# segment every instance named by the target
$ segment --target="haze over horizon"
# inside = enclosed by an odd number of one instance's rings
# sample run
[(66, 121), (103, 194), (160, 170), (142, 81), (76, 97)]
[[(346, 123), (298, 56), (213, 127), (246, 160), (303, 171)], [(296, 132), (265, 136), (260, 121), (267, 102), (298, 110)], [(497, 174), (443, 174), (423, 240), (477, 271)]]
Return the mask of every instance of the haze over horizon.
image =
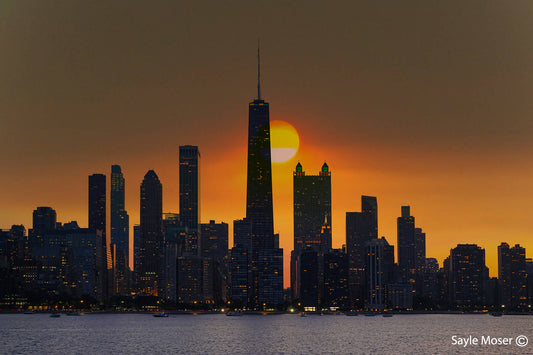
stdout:
[(178, 146), (198, 145), (201, 155), (201, 221), (228, 222), (232, 240), (232, 221), (245, 217), (246, 191), (247, 104), (256, 96), (256, 38), (261, 38), (262, 97), (270, 104), (270, 119), (286, 121), (297, 128), (301, 148), (289, 162), (273, 164), (274, 226), (285, 252), (285, 286), (288, 282), (288, 256), (292, 247), (292, 173), (299, 160), (307, 174), (316, 174), (326, 161), (332, 173), (332, 227), (334, 248), (345, 244), (345, 211), (360, 211), (361, 194), (378, 197), (379, 233), (396, 246), (396, 221), (402, 205), (410, 205), (416, 223), (427, 235), (427, 257), (436, 257), (440, 263), (458, 243), (476, 243), (485, 249), (491, 276), (497, 275), (497, 246), (502, 242), (522, 245), (531, 258), (533, 226), (533, 165), (528, 163), (532, 157), (533, 101), (533, 4), (529, 2), (493, 3), (473, 1), (368, 3), (359, 1), (322, 4), (314, 1), (267, 4), (238, 1), (205, 3), (161, 1), (155, 5), (138, 0), (97, 3), (54, 1), (0, 1), (0, 49), (4, 59), (0, 71), (0, 201), (0, 228), (7, 229), (14, 223), (31, 228), (31, 213), (38, 205), (55, 208), (59, 221), (77, 220), (82, 227), (87, 226), (87, 175), (104, 172), (109, 177), (112, 163), (121, 165), (126, 182), (126, 204), (131, 226), (139, 223), (139, 187), (145, 173), (152, 168), (163, 182), (163, 212), (178, 212)]

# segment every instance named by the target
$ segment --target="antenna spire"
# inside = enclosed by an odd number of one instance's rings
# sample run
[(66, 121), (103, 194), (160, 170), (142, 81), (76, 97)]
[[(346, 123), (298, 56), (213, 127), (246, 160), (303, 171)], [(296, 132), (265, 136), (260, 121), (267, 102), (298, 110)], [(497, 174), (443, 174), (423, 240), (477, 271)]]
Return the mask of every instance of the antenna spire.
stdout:
[(258, 94), (258, 100), (261, 100), (260, 82), (260, 43), (258, 38), (257, 61), (258, 59), (258, 82), (257, 86)]

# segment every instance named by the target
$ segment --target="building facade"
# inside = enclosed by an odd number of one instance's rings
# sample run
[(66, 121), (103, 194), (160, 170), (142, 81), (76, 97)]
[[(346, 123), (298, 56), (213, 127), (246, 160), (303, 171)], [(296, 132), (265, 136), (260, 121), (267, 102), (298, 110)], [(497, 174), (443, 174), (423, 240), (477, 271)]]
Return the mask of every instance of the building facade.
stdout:
[(140, 193), (140, 268), (137, 279), (139, 292), (146, 295), (159, 296), (162, 292), (163, 285), (161, 279), (163, 275), (163, 268), (162, 261), (164, 258), (164, 247), (162, 231), (162, 185), (158, 177), (154, 171), (150, 170), (146, 174), (141, 185)]
[(120, 294), (128, 294), (130, 291), (130, 286), (131, 272), (129, 266), (129, 216), (125, 209), (125, 180), (119, 165), (113, 165), (111, 169), (110, 213), (110, 222), (111, 228), (110, 232), (111, 240), (111, 245), (113, 245), (114, 251), (113, 265), (114, 275), (113, 293)]

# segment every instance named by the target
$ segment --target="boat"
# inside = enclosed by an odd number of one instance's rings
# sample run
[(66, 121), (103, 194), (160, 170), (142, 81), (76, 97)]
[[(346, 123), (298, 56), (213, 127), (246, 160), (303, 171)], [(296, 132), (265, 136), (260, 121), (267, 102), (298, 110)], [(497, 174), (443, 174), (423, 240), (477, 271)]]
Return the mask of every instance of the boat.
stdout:
[(299, 315), (302, 317), (307, 317), (307, 313), (305, 312), (303, 312)]
[(61, 316), (59, 313), (53, 313), (49, 315), (51, 316), (49, 317), (56, 318), (57, 318)]
[(393, 314), (389, 313), (385, 313), (381, 316), (386, 317), (393, 317)]
[(354, 311), (349, 311), (351, 312), (347, 312), (346, 315), (347, 316), (358, 316), (358, 313)]
[(168, 317), (168, 315), (164, 313), (156, 313), (158, 314), (153, 314), (154, 317)]
[(226, 316), (241, 316), (243, 315), (242, 312), (238, 311), (233, 311), (235, 312), (228, 312), (227, 311)]
[(34, 312), (32, 311), (24, 311), (23, 314), (34, 314)]
[(80, 313), (76, 312), (72, 311), (74, 312), (69, 312), (65, 315), (70, 316), (80, 316)]
[(374, 313), (368, 313), (364, 315), (367, 317), (375, 317), (378, 315)]
[(499, 317), (503, 316), (503, 313), (501, 312), (494, 312), (490, 314), (495, 317)]

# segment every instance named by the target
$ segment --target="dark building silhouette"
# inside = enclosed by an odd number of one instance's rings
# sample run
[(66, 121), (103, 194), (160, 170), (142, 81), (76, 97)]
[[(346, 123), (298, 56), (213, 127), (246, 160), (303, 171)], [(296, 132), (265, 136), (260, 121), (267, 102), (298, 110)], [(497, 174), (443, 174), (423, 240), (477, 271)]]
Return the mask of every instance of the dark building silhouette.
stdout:
[(300, 258), (300, 253), (310, 248), (317, 252), (318, 272), (316, 280), (319, 283), (312, 287), (321, 293), (316, 299), (323, 297), (323, 254), (331, 249), (331, 175), (328, 165), (324, 163), (318, 175), (306, 175), (299, 162), (293, 175), (293, 198), (294, 220), (294, 248), (291, 254), (291, 290), (293, 300), (301, 298), (300, 289), (302, 293), (310, 287), (297, 284), (297, 280), (304, 281), (303, 275), (309, 275), (307, 266), (304, 271), (298, 263), (299, 260), (306, 261), (308, 257)]
[(258, 97), (249, 106), (248, 154), (247, 163), (247, 184), (246, 217), (251, 227), (251, 282), (248, 293), (251, 307), (256, 308), (275, 307), (282, 303), (283, 297), (283, 272), (279, 272), (278, 259), (281, 252), (281, 259), (283, 258), (282, 252), (275, 243), (273, 224), (272, 181), (269, 112), (269, 104), (261, 99), (260, 92), (259, 73), (258, 69)]
[(181, 255), (186, 237), (186, 228), (181, 221), (178, 214), (172, 213), (163, 213), (163, 221), (164, 245), (163, 260), (162, 287), (163, 293), (159, 296), (169, 301), (176, 301), (178, 292), (177, 286), (178, 284), (178, 259)]
[(283, 249), (279, 248), (274, 248), (270, 249), (263, 249), (258, 252), (258, 260), (257, 264), (258, 276), (258, 291), (257, 300), (259, 308), (270, 309), (280, 306), (283, 302)]
[(188, 237), (185, 246), (186, 251), (193, 254), (198, 254), (198, 226), (200, 222), (200, 154), (197, 146), (186, 145), (179, 147), (179, 181), (180, 219), (188, 229)]
[(526, 258), (526, 279), (527, 287), (526, 285), (527, 293), (527, 297), (528, 309), (530, 305), (533, 306), (533, 259), (531, 258)]
[(204, 264), (203, 258), (197, 255), (186, 255), (178, 258), (178, 302), (187, 304), (191, 304), (200, 302), (204, 302), (203, 295), (203, 286)]
[[(203, 293), (204, 287), (204, 261), (200, 254), (200, 231), (199, 227), (200, 219), (200, 154), (197, 146), (186, 145), (179, 147), (179, 167), (180, 219), (186, 229), (186, 236), (183, 247), (178, 262), (178, 301), (184, 303), (202, 302), (206, 301)], [(205, 265), (209, 269), (212, 265)], [(206, 269), (205, 275), (210, 272)]]
[(450, 255), (448, 263), (448, 275), (449, 299), (452, 305), (459, 307), (469, 307), (485, 304), (485, 289), (488, 278), (488, 269), (485, 264), (485, 250), (474, 244), (458, 244), (456, 248), (452, 249)]
[(33, 227), (30, 234), (37, 236), (45, 234), (47, 232), (52, 231), (56, 229), (57, 219), (56, 211), (50, 207), (37, 207), (33, 212)]
[(95, 231), (99, 240), (97, 247), (97, 258), (98, 262), (96, 274), (96, 283), (99, 284), (97, 299), (104, 302), (108, 300), (109, 294), (109, 274), (108, 269), (110, 265), (110, 251), (108, 248), (108, 244), (106, 232), (106, 176), (102, 174), (94, 174), (89, 176), (89, 196), (88, 211), (89, 215), (88, 220), (89, 224), (89, 228)]
[(378, 310), (385, 309), (388, 304), (388, 285), (393, 282), (394, 266), (394, 247), (388, 243), (385, 237), (378, 239), (372, 239), (367, 243), (369, 294), (368, 308)]
[(234, 247), (239, 245), (247, 250), (251, 250), (251, 225), (249, 221), (245, 218), (241, 220), (234, 220), (234, 234), (233, 243)]
[(201, 256), (211, 258), (221, 261), (228, 255), (228, 224), (223, 222), (216, 224), (214, 220), (210, 220), (210, 222), (205, 224), (201, 224), (201, 241), (200, 246)]
[(498, 248), (498, 278), (500, 283), (501, 297), (501, 301), (506, 309), (513, 310), (527, 309), (528, 304), (527, 299), (527, 287), (526, 258), (525, 249), (518, 244), (511, 248), (507, 243), (502, 243)]
[(368, 298), (368, 285), (366, 248), (369, 241), (378, 238), (377, 211), (377, 197), (363, 196), (361, 198), (362, 212), (346, 212), (346, 247), (348, 256), (349, 270), (350, 307), (357, 308), (363, 307)]
[(111, 169), (110, 213), (111, 237), (111, 244), (114, 245), (114, 256), (113, 261), (114, 269), (114, 284), (113, 293), (122, 294), (128, 294), (130, 290), (129, 248), (129, 217), (125, 209), (125, 181), (119, 165), (113, 165)]
[(204, 261), (203, 290), (203, 296), (204, 302), (211, 302), (219, 305), (226, 297), (227, 276), (225, 264), (228, 256), (228, 224), (224, 223), (216, 223), (212, 219), (209, 223), (200, 225), (200, 234), (201, 238), (200, 247), (200, 255)]
[(102, 232), (105, 237), (106, 223), (106, 177), (102, 174), (94, 174), (89, 176), (89, 228), (102, 231)]
[(499, 281), (497, 277), (493, 277), (488, 279), (486, 283), (485, 294), (485, 306), (499, 309), (502, 305), (501, 296), (501, 289)]
[(133, 252), (134, 264), (133, 262), (134, 268), (134, 278), (136, 278), (138, 273), (140, 272), (140, 250), (141, 246), (140, 237), (140, 225), (138, 224), (133, 226)]
[(31, 252), (30, 241), (26, 233), (26, 228), (22, 225), (12, 225), (9, 231), (7, 240), (8, 250), (9, 250), (8, 254), (9, 261), (12, 265), (19, 264), (26, 259), (31, 258)]
[(320, 258), (323, 256), (318, 251), (310, 247), (301, 250), (298, 254), (297, 263), (299, 267), (297, 271), (297, 294), (302, 307), (307, 310), (313, 310), (320, 309), (323, 290), (321, 288), (324, 284), (320, 282), (321, 272), (319, 265), (321, 262)]
[(162, 292), (163, 285), (161, 280), (163, 271), (162, 261), (164, 257), (163, 250), (162, 219), (162, 185), (158, 177), (154, 171), (150, 170), (146, 174), (141, 185), (140, 192), (140, 270), (137, 280), (140, 294), (147, 294), (155, 296), (159, 296)]
[(397, 233), (398, 255), (398, 263), (403, 283), (404, 282), (408, 282), (414, 285), (417, 266), (416, 241), (415, 234), (415, 221), (414, 217), (410, 215), (410, 206), (401, 206), (401, 217), (398, 217), (397, 222)]
[(348, 269), (348, 256), (345, 250), (341, 249), (334, 249), (329, 252), (324, 254), (324, 294), (323, 307), (326, 308), (347, 309), (349, 306)]
[(426, 235), (421, 228), (415, 228), (414, 235), (415, 233), (415, 263), (416, 273), (422, 272), (426, 265)]
[(331, 250), (331, 234), (327, 240), (321, 240), (323, 225), (331, 226), (331, 174), (326, 163), (324, 163), (321, 170), (318, 175), (306, 175), (300, 163), (299, 162), (293, 175), (294, 226), (294, 251), (302, 250), (307, 247), (313, 247), (318, 251), (325, 252)]
[(423, 270), (422, 275), (421, 281), (422, 285), (421, 297), (423, 306), (428, 309), (432, 309), (437, 307), (439, 303), (439, 265), (437, 259), (433, 258), (427, 258), (425, 266)]
[(244, 219), (234, 221), (233, 229), (234, 233), (233, 242), (233, 246), (230, 252), (229, 263), (230, 303), (235, 308), (247, 308), (249, 299), (248, 295), (249, 287), (252, 282), (250, 252), (251, 254), (251, 225), (245, 217)]
[(33, 245), (33, 258), (39, 264), (38, 276), (32, 284), (32, 288), (40, 290), (44, 294), (58, 294), (79, 297), (89, 296), (99, 300), (102, 294), (102, 285), (98, 277), (99, 267), (102, 263), (102, 254), (98, 252), (101, 236), (93, 229), (77, 228), (73, 228), (50, 231), (44, 234), (42, 238), (36, 239)]

